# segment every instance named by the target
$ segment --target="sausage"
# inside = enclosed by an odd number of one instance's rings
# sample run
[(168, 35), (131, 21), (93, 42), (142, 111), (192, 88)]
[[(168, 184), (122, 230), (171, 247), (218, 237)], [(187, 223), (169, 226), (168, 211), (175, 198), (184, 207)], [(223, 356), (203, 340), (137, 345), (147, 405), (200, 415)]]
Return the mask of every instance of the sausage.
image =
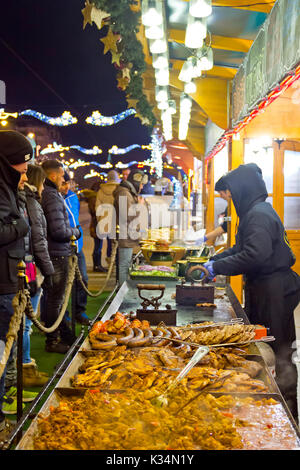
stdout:
[(146, 342), (143, 344), (146, 345), (151, 344), (152, 343), (153, 335), (152, 330), (149, 328), (143, 330), (145, 339), (146, 339)]
[(143, 345), (145, 341), (144, 334), (144, 332), (139, 328), (133, 328), (134, 334), (135, 334), (134, 338), (130, 340), (127, 344), (128, 347), (138, 347)]
[[(171, 337), (171, 332), (163, 328), (159, 327), (157, 327), (156, 331), (158, 331), (162, 332), (163, 337), (162, 338), (160, 341), (154, 343), (154, 345), (159, 347), (167, 345), (170, 343), (167, 338)], [(158, 334), (154, 336), (160, 336), (162, 335)]]
[(95, 335), (95, 339), (102, 341), (110, 341), (111, 339), (115, 339), (112, 336), (106, 333), (98, 333)]
[[(181, 338), (177, 331), (172, 327), (168, 327), (168, 330), (171, 332), (172, 336), (172, 337), (176, 338), (181, 339)], [(173, 342), (173, 349), (177, 350), (182, 349), (185, 345), (183, 343), (179, 343)]]
[(90, 344), (91, 342), (92, 349), (103, 349), (108, 350), (113, 348), (118, 345), (117, 344), (116, 340), (112, 338), (108, 341), (99, 341), (91, 339), (90, 340)]
[(161, 337), (163, 336), (163, 332), (160, 330), (157, 329), (153, 330), (153, 336), (157, 336)]
[(134, 338), (134, 331), (132, 328), (128, 327), (124, 329), (125, 336), (118, 338), (117, 339), (117, 344), (123, 345), (127, 345), (130, 340)]

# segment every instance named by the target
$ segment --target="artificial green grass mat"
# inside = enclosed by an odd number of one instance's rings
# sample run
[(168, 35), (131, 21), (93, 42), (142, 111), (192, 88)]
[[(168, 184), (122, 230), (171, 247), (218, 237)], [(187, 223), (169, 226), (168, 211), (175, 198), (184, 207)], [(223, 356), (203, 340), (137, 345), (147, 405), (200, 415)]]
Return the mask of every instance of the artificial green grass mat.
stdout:
[[(31, 345), (31, 357), (35, 359), (37, 363), (39, 370), (47, 373), (52, 376), (55, 368), (63, 359), (64, 355), (55, 353), (50, 353), (45, 351), (45, 334), (43, 333), (34, 326), (30, 337)], [(86, 313), (90, 320), (93, 320), (97, 314), (99, 310), (111, 292), (103, 292), (100, 296), (95, 298), (88, 296), (87, 304), (86, 309)], [(76, 336), (78, 336), (81, 332), (82, 325), (76, 323)], [(69, 312), (71, 312), (71, 307), (69, 302)], [(87, 327), (85, 327), (85, 331), (87, 332)], [(35, 391), (34, 389), (31, 390)]]
[[(50, 353), (45, 351), (45, 342), (46, 338), (44, 333), (43, 333), (34, 325), (32, 325), (32, 332), (30, 337), (31, 357), (35, 359), (40, 371), (48, 373), (49, 377), (53, 376), (54, 372), (58, 365), (64, 360), (64, 354)], [(92, 297), (88, 296), (86, 309), (86, 313), (90, 320), (93, 320), (111, 292), (107, 291), (102, 293), (99, 297)], [(43, 398), (39, 403), (34, 412), (38, 412), (43, 405), (57, 383), (57, 379), (51, 386)], [(76, 336), (79, 336), (82, 330), (82, 325), (76, 323)], [(42, 387), (34, 387), (25, 389), (34, 392), (39, 392)], [(23, 413), (29, 408), (30, 403), (26, 403)], [(25, 431), (30, 424), (27, 419), (27, 422), (24, 427)], [(69, 302), (69, 312), (71, 312), (71, 302)], [(87, 325), (84, 329), (87, 335)], [(8, 418), (14, 420), (15, 417)]]

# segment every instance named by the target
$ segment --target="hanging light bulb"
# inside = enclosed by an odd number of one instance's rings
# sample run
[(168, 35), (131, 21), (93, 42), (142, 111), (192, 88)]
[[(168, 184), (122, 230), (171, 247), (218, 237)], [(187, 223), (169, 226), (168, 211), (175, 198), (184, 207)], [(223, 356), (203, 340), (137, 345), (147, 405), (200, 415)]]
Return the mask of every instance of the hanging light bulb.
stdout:
[(198, 17), (196, 18), (202, 17), (206, 17), (212, 14), (212, 0), (190, 0), (189, 7), (189, 13), (194, 17)]
[(187, 94), (191, 94), (195, 93), (197, 89), (196, 85), (193, 81), (189, 81), (191, 82), (185, 83), (184, 88), (184, 92)]
[(167, 110), (168, 108), (168, 101), (159, 101), (157, 105), (157, 108), (161, 110)]
[(164, 54), (153, 54), (152, 61), (152, 65), (154, 69), (164, 68), (168, 67), (168, 58), (166, 53), (162, 53)]
[(176, 113), (176, 104), (175, 100), (168, 100), (168, 106), (166, 110), (166, 112), (170, 114), (171, 115)]
[(162, 25), (158, 25), (156, 26), (150, 26), (145, 28), (145, 34), (146, 38), (151, 39), (159, 39), (163, 38), (164, 34), (163, 26)]
[(157, 102), (164, 101), (168, 101), (168, 90), (166, 86), (156, 86), (155, 89), (155, 97)]
[(201, 57), (198, 60), (198, 65), (201, 70), (209, 70), (213, 68), (213, 49), (209, 46), (204, 45), (200, 50), (199, 53)]
[(186, 60), (183, 64), (180, 72), (178, 78), (179, 80), (184, 82), (188, 82), (191, 80), (192, 76), (192, 74), (188, 60)]
[(199, 71), (197, 67), (197, 58), (193, 56), (190, 56), (184, 63), (182, 67), (179, 75), (178, 78), (180, 81), (189, 82), (191, 81), (191, 79), (201, 75), (201, 70), (199, 74)]
[(185, 115), (189, 116), (191, 111), (192, 105), (192, 100), (186, 93), (182, 93), (180, 97), (180, 116)]
[(156, 84), (160, 86), (165, 86), (169, 85), (169, 69), (167, 68), (163, 68), (165, 69), (155, 69), (155, 74)]
[(163, 23), (162, 7), (162, 3), (161, 0), (143, 0), (142, 3), (142, 22), (144, 26), (157, 26)]
[(201, 47), (205, 38), (207, 34), (206, 18), (202, 18), (196, 19), (189, 14), (188, 20), (185, 37), (185, 46), (192, 49), (197, 49)]
[(184, 120), (185, 121), (181, 120), (179, 122), (179, 129), (178, 136), (179, 140), (186, 140), (187, 135), (188, 131), (188, 122)]
[(157, 39), (148, 41), (150, 42), (149, 48), (151, 53), (154, 54), (161, 54), (167, 52), (167, 43), (165, 39), (165, 38), (161, 39)]
[(161, 114), (162, 125), (163, 129), (163, 133), (166, 141), (171, 140), (172, 138), (172, 118), (171, 114), (166, 111), (163, 111)]

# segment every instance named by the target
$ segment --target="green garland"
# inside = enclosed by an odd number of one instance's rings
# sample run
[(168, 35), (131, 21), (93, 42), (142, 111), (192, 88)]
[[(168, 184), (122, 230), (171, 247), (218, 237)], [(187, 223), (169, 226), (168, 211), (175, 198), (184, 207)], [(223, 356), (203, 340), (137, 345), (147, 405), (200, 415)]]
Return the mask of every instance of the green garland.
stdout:
[(132, 64), (130, 71), (130, 81), (125, 90), (127, 99), (133, 99), (137, 100), (136, 108), (139, 114), (148, 121), (151, 132), (156, 123), (156, 120), (152, 108), (143, 92), (143, 82), (142, 75), (146, 69), (145, 58), (142, 45), (137, 39), (136, 34), (139, 30), (139, 26), (140, 12), (134, 11), (129, 7), (138, 5), (137, 0), (91, 0), (96, 7), (110, 14), (110, 25), (113, 32), (120, 34), (121, 40), (118, 46), (121, 57), (121, 61), (125, 64)]

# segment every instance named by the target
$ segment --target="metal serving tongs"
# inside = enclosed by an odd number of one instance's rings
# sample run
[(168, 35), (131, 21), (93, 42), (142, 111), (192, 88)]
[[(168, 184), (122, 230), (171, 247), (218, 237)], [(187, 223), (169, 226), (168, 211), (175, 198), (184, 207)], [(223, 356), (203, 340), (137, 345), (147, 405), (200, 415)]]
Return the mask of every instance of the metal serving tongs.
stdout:
[(168, 403), (167, 395), (174, 390), (179, 383), (188, 373), (209, 351), (209, 347), (205, 346), (200, 346), (196, 351), (190, 360), (186, 365), (176, 377), (168, 386), (164, 393), (153, 399), (152, 402), (154, 405), (162, 407), (167, 405)]
[(235, 318), (228, 321), (226, 321), (214, 322), (210, 324), (205, 325), (201, 325), (184, 327), (180, 327), (180, 329), (185, 331), (192, 330), (203, 329), (208, 328), (212, 328), (216, 327), (223, 326), (238, 324), (243, 324), (244, 322), (242, 318)]
[(214, 385), (218, 384), (220, 386), (231, 376), (233, 375), (233, 371), (227, 371), (229, 372), (225, 372), (224, 376), (220, 378), (220, 377), (215, 378), (214, 380), (205, 386), (193, 397), (177, 409), (177, 410), (174, 414), (174, 416), (178, 415), (182, 410), (183, 409), (200, 396), (204, 393), (206, 393), (210, 391), (210, 390), (214, 390)]

